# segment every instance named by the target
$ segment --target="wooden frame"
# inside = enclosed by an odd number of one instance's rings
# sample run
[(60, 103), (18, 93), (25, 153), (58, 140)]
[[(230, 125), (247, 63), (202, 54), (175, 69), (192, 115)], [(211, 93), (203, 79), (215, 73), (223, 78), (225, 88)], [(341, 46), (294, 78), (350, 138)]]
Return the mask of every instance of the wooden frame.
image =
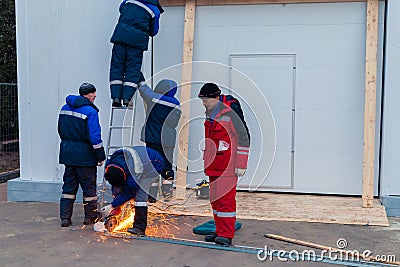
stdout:
[[(160, 2), (164, 6), (180, 6), (185, 5), (184, 41), (183, 58), (182, 79), (181, 102), (189, 101), (190, 96), (192, 72), (192, 63), (194, 32), (194, 17), (196, 5), (239, 5), (274, 4), (309, 3), (362, 2), (367, 2), (366, 57), (365, 96), (364, 129), (364, 150), (363, 165), (362, 188), (362, 207), (367, 208), (373, 207), (374, 189), (374, 169), (376, 113), (376, 88), (377, 66), (378, 34), (378, 4), (380, 0), (250, 0), (246, 1), (242, 0), (165, 0)], [(190, 107), (188, 103), (183, 105), (181, 125), (180, 129), (178, 147), (179, 151), (178, 155), (177, 188), (177, 197), (182, 198), (186, 187), (186, 178), (189, 130), (187, 122), (190, 115)]]
[(194, 23), (196, 0), (187, 0), (185, 10), (184, 34), (183, 55), (182, 76), (180, 100), (182, 104), (182, 115), (179, 128), (178, 155), (177, 164), (176, 193), (176, 198), (181, 199), (185, 198), (186, 184), (187, 165), (188, 151), (189, 124), (190, 112), (190, 102), (191, 93), (192, 71), (193, 43), (194, 45)]
[(365, 86), (365, 100), (364, 123), (364, 144), (363, 167), (362, 190), (362, 204), (364, 208), (370, 208), (373, 206), (374, 188), (374, 166), (375, 144), (376, 110), (376, 88), (377, 66), (378, 34), (378, 0), (368, 0), (367, 7), (367, 18), (366, 41), (366, 63)]
[[(285, 4), (306, 3), (324, 3), (347, 2), (365, 2), (369, 0), (250, 0), (246, 1), (242, 0), (196, 0), (196, 6), (202, 6), (209, 5), (207, 6), (218, 5), (246, 5), (269, 4)], [(161, 6), (185, 6), (187, 0), (161, 0)]]

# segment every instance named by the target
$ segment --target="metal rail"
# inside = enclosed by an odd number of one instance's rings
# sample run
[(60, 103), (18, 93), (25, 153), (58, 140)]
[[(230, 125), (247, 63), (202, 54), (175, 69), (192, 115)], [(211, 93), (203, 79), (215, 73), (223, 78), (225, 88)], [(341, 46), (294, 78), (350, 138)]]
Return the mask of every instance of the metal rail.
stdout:
[[(175, 238), (165, 238), (145, 236), (140, 236), (132, 235), (128, 233), (122, 232), (111, 233), (105, 232), (104, 236), (119, 238), (123, 238), (141, 240), (149, 241), (172, 244), (203, 248), (220, 250), (227, 251), (246, 253), (261, 256), (266, 256), (261, 254), (265, 253), (265, 248), (253, 247), (236, 245), (228, 246), (224, 246), (208, 242), (187, 239)], [(344, 266), (348, 266), (363, 267), (367, 266), (386, 267), (392, 267), (397, 265), (388, 264), (373, 262), (361, 261), (357, 261), (333, 260), (328, 257), (319, 257), (315, 259), (308, 255), (298, 255), (302, 257), (298, 259), (303, 262), (314, 262), (325, 263)], [(291, 261), (291, 255), (289, 251), (280, 250), (278, 251), (267, 251), (267, 258), (275, 258), (286, 259), (287, 261)]]

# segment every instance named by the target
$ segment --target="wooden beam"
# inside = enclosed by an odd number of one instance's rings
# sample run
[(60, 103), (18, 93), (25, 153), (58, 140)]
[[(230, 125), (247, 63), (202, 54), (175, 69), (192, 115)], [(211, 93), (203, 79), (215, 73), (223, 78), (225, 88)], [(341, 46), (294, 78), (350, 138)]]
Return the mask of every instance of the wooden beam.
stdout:
[[(249, 1), (241, 0), (197, 0), (196, 3), (197, 6), (202, 6), (225, 5), (247, 5), (270, 4), (290, 4), (311, 3), (328, 3), (351, 2), (365, 2), (368, 0), (247, 0)], [(162, 6), (184, 6), (187, 2), (184, 0), (162, 0), (161, 3)]]
[(187, 0), (186, 3), (185, 11), (184, 32), (182, 76), (180, 100), (181, 101), (182, 115), (181, 117), (178, 136), (178, 151), (176, 189), (176, 198), (181, 199), (185, 198), (187, 169), (188, 151), (189, 125), (190, 113), (190, 100), (191, 94), (192, 72), (193, 45), (194, 41), (194, 24), (196, 1), (194, 0)]
[(363, 166), (362, 189), (362, 206), (365, 208), (369, 208), (373, 206), (374, 188), (374, 159), (376, 113), (376, 88), (377, 66), (378, 34), (378, 0), (368, 0), (367, 5), (367, 16), (366, 39), (366, 66), (365, 89), (365, 99), (364, 122), (364, 147)]
[[(355, 258), (360, 254), (359, 251), (355, 250), (348, 250), (341, 248), (335, 248), (305, 241), (286, 237), (278, 235), (272, 234), (265, 234), (264, 236), (268, 238), (286, 242), (290, 243), (304, 246), (321, 250), (328, 252), (341, 253), (338, 255), (341, 255), (347, 258)], [(373, 262), (379, 262), (383, 263), (396, 265), (399, 266), (400, 262), (392, 261), (391, 261), (377, 257), (368, 255), (363, 255), (362, 259), (360, 260), (365, 260)], [(347, 245), (346, 241), (344, 240), (343, 244), (341, 244), (339, 241), (343, 239), (339, 239), (337, 245)], [(340, 259), (343, 260), (345, 259)]]

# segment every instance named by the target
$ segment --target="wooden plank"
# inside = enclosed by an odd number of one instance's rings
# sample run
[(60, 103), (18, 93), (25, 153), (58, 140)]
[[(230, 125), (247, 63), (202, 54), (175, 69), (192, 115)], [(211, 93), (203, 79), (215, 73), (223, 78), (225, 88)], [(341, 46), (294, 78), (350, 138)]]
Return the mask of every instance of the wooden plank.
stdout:
[[(250, 0), (246, 1), (242, 0), (197, 0), (196, 5), (200, 6), (225, 5), (247, 5), (270, 4), (283, 4), (316, 3), (329, 3), (352, 2), (365, 2), (368, 0)], [(183, 6), (186, 4), (186, 0), (162, 0), (161, 2), (162, 6)]]
[[(265, 237), (273, 239), (290, 243), (318, 249), (329, 252), (330, 251), (334, 252), (335, 253), (340, 253), (340, 255), (344, 255), (350, 258), (353, 257), (357, 256), (360, 250), (348, 250), (341, 248), (337, 247), (335, 248), (305, 241), (297, 239), (290, 238), (278, 235), (272, 234), (264, 234)], [(363, 260), (375, 262), (378, 262), (400, 266), (400, 262), (383, 260), (378, 257), (367, 255), (362, 255), (364, 256), (360, 259)], [(346, 244), (342, 244), (346, 246), (348, 245)], [(340, 243), (337, 244), (340, 245)]]
[[(242, 219), (252, 219), (265, 221), (295, 221), (312, 222), (354, 225), (366, 225), (389, 226), (389, 222), (386, 213), (385, 207), (381, 205), (378, 199), (374, 199), (374, 207), (366, 209), (361, 206), (359, 197), (351, 197), (308, 195), (301, 195), (286, 193), (258, 193), (238, 192), (236, 197), (237, 205), (237, 218)], [(150, 211), (155, 212), (164, 212), (170, 214), (206, 216), (212, 216), (212, 209), (208, 199), (198, 199), (193, 192), (188, 190), (185, 200), (178, 200), (174, 199), (164, 203), (160, 201), (150, 206)]]
[(196, 0), (187, 0), (186, 3), (185, 11), (184, 34), (182, 76), (180, 100), (181, 102), (182, 115), (181, 117), (178, 135), (178, 151), (176, 189), (176, 197), (181, 199), (185, 197), (186, 185), (187, 166), (188, 152), (189, 124), (190, 114), (190, 101), (191, 93), (192, 71), (193, 46), (194, 38), (194, 24)]
[(367, 19), (366, 42), (366, 66), (365, 89), (365, 99), (364, 122), (364, 147), (363, 166), (362, 189), (362, 206), (365, 208), (369, 208), (373, 206), (374, 188), (374, 162), (376, 112), (376, 88), (377, 66), (378, 36), (378, 0), (368, 0), (367, 7)]

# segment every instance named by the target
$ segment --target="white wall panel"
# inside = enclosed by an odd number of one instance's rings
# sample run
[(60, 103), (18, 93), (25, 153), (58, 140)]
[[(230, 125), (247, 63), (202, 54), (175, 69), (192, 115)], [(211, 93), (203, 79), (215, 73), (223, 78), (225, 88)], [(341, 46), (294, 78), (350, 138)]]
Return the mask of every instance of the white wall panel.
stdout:
[[(286, 191), (326, 193), (359, 194), (361, 189), (363, 124), (366, 3), (351, 3), (223, 6), (196, 6), (194, 49), (193, 60), (216, 62), (213, 67), (209, 67), (211, 63), (204, 63), (194, 66), (191, 113), (191, 118), (201, 118), (205, 111), (195, 96), (204, 81), (215, 81), (227, 90), (230, 86), (230, 70), (223, 65), (230, 65), (230, 56), (241, 54), (288, 54), (296, 56), (296, 72), (294, 101), (296, 110), (295, 125), (295, 142), (294, 179), (289, 180), (295, 188)], [(96, 104), (100, 109), (103, 141), (107, 139), (110, 108), (108, 76), (112, 45), (108, 42), (118, 18), (118, 2), (101, 0), (86, 0), (38, 1), (17, 0), (18, 69), (20, 108), (21, 178), (41, 181), (60, 181), (63, 169), (58, 163), (58, 137), (56, 129), (58, 112), (68, 94), (76, 94), (80, 84), (85, 81), (94, 83), (98, 90)], [(182, 62), (184, 7), (168, 7), (162, 16), (160, 33), (154, 39), (154, 63), (155, 83), (164, 78), (174, 79), (180, 85), (181, 77), (181, 66), (171, 67)], [(270, 174), (275, 177), (270, 180), (275, 186), (291, 173), (284, 163), (290, 161), (291, 134), (287, 127), (277, 123), (277, 153)], [(189, 158), (195, 161), (190, 162), (188, 183), (192, 184), (202, 177), (200, 150), (203, 133), (203, 125), (201, 119), (194, 119), (190, 124)], [(274, 117), (280, 122), (288, 121), (291, 114), (285, 108), (286, 102), (292, 100), (281, 94), (279, 100), (271, 101), (271, 109), (283, 111)], [(398, 192), (397, 188), (391, 186), (397, 178), (395, 168), (387, 167), (386, 174), (385, 192)], [(260, 99), (255, 91), (249, 89), (243, 100), (245, 112), (257, 109), (251, 102)], [(144, 116), (139, 98), (135, 135), (137, 143)], [(151, 52), (145, 52), (143, 67), (146, 78), (151, 74)], [(383, 5), (381, 1), (379, 17), (379, 52), (382, 51)], [(388, 129), (387, 136), (386, 155), (390, 160), (396, 153), (390, 151), (390, 145), (395, 138)], [(262, 76), (263, 70), (255, 66), (240, 66), (251, 75)], [(264, 137), (255, 127), (251, 132), (254, 143), (261, 142)], [(387, 101), (394, 103), (397, 96), (394, 89), (385, 97)], [(276, 78), (284, 74), (278, 72), (269, 77), (271, 84), (277, 84)], [(259, 162), (259, 154), (254, 152), (251, 156), (251, 164)], [(246, 114), (248, 120), (264, 115), (263, 111), (258, 114)], [(395, 78), (387, 81), (391, 88), (397, 88)], [(387, 117), (388, 123), (396, 122), (396, 116)], [(396, 52), (398, 40), (394, 39), (392, 43)], [(379, 73), (382, 64), (380, 52), (379, 57)], [(282, 80), (281, 87), (291, 86)], [(269, 87), (264, 82), (257, 87)], [(272, 145), (268, 143), (264, 146), (269, 149)], [(378, 102), (381, 95), (378, 87)], [(393, 105), (388, 110), (395, 112)]]
[(382, 152), (382, 160), (381, 179), (382, 179), (381, 190), (381, 195), (400, 195), (400, 166), (399, 162), (400, 140), (400, 125), (399, 121), (400, 115), (400, 66), (399, 62), (400, 54), (400, 17), (397, 15), (400, 8), (400, 2), (395, 0), (388, 0), (387, 36), (386, 43), (386, 63), (385, 68), (386, 72), (385, 83), (383, 121)]
[[(57, 24), (58, 6), (58, 1), (53, 1), (47, 2), (46, 5), (38, 4), (29, 1), (25, 2), (20, 1), (17, 5), (17, 10), (19, 14), (17, 17), (22, 24), (17, 36), (22, 38), (18, 40), (18, 49), (24, 57), (18, 64), (18, 79), (22, 81), (19, 90), (20, 101), (19, 106), (21, 107), (20, 116), (22, 126), (20, 131), (21, 147), (21, 170), (21, 179), (53, 180), (57, 168), (55, 163), (57, 159), (57, 155), (54, 151), (57, 143), (55, 137), (56, 129), (54, 125), (57, 119), (57, 112), (53, 111), (57, 108), (58, 70), (54, 67), (59, 60), (57, 39), (59, 35), (58, 29), (52, 26)], [(49, 14), (47, 20), (43, 20), (43, 13)]]

